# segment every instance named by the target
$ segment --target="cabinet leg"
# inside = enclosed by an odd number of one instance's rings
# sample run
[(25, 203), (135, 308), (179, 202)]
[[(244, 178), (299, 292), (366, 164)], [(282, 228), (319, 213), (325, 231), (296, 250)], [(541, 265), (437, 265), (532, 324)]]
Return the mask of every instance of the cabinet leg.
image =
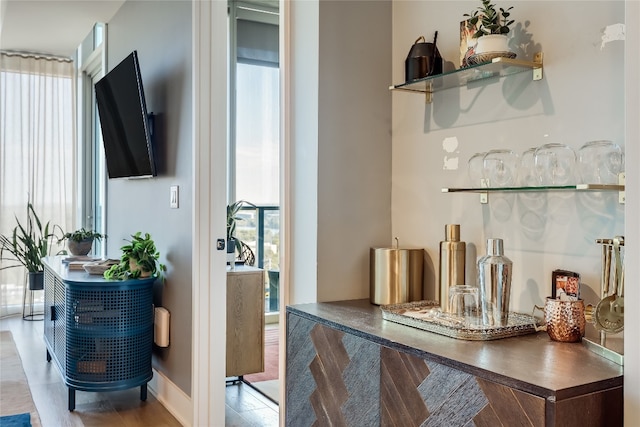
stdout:
[(74, 411), (75, 407), (75, 389), (74, 389), (70, 387), (68, 389), (68, 410), (70, 411)]
[(142, 401), (146, 401), (147, 399), (147, 382), (140, 387), (140, 400)]
[(52, 358), (51, 359), (51, 355), (48, 349), (46, 351), (46, 358), (47, 362), (50, 362)]

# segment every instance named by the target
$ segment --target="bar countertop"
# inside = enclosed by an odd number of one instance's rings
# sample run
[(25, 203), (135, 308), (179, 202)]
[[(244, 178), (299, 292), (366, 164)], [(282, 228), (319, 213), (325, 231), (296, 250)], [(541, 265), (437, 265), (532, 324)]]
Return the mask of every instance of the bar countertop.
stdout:
[(489, 341), (469, 341), (451, 338), (399, 324), (383, 319), (381, 310), (367, 299), (322, 303), (300, 304), (287, 307), (287, 315), (294, 314), (347, 333), (358, 336), (384, 346), (395, 349), (524, 391), (561, 400), (593, 391), (623, 386), (623, 367), (592, 352), (580, 343), (564, 343), (552, 341), (545, 332)]

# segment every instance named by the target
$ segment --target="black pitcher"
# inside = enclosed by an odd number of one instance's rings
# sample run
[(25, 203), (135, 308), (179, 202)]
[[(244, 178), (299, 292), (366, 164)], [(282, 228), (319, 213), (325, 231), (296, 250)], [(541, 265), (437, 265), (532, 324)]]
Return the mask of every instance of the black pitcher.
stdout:
[(420, 36), (412, 46), (405, 62), (405, 76), (407, 82), (413, 80), (422, 78), (433, 75), (441, 74), (443, 65), (441, 56), (435, 44), (435, 38), (433, 43), (425, 42), (424, 36)]

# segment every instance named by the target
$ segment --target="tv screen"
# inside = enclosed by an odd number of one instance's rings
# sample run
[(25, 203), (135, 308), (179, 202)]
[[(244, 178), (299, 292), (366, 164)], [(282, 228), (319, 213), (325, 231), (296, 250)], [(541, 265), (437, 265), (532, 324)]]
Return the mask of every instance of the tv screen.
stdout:
[(147, 112), (137, 53), (135, 50), (95, 84), (96, 99), (101, 125), (108, 174), (109, 178), (134, 177), (148, 177), (156, 175), (149, 119)]

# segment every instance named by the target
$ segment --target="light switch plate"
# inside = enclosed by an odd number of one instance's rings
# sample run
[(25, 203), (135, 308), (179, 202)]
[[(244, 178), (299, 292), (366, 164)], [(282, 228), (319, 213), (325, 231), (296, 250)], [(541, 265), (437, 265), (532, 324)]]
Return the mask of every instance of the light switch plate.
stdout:
[(174, 185), (170, 187), (170, 208), (178, 209), (179, 205), (179, 187), (176, 185)]

